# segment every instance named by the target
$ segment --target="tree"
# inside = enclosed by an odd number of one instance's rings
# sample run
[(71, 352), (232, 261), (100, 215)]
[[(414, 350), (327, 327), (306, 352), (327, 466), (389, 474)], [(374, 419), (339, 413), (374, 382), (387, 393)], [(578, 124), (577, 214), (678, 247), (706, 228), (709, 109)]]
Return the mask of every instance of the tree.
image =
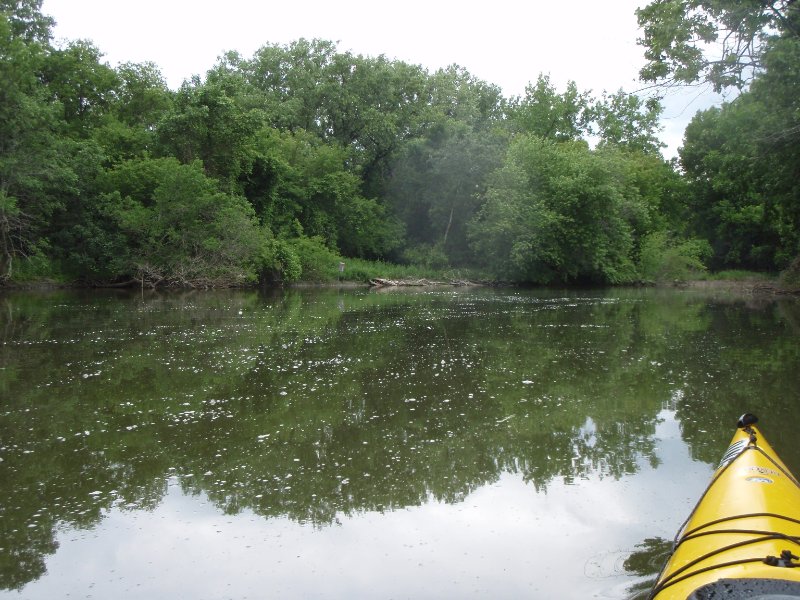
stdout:
[(681, 160), (691, 191), (692, 226), (695, 234), (710, 240), (714, 251), (712, 268), (745, 268), (761, 270), (777, 270), (786, 266), (800, 250), (800, 212), (797, 207), (800, 196), (795, 170), (800, 164), (796, 142), (797, 117), (790, 101), (786, 107), (780, 96), (785, 87), (775, 80), (769, 80), (772, 85), (767, 86), (759, 79), (754, 82), (752, 91), (737, 98), (734, 102), (699, 113), (687, 127), (684, 146), (680, 151)]
[(240, 95), (227, 84), (237, 84), (241, 81), (225, 81), (217, 79), (203, 83), (197, 78), (184, 83), (175, 96), (174, 107), (160, 122), (157, 130), (159, 141), (164, 152), (187, 164), (197, 160), (201, 161), (208, 176), (218, 179), (228, 186), (228, 191), (236, 192), (238, 179), (250, 170), (253, 158), (253, 146), (255, 134), (264, 123), (264, 112), (256, 108), (246, 108), (240, 104)]
[(602, 100), (595, 103), (591, 108), (592, 120), (596, 127), (602, 145), (613, 145), (622, 146), (648, 154), (658, 154), (664, 145), (656, 135), (660, 128), (659, 120), (662, 110), (660, 103), (657, 98), (650, 98), (644, 101), (635, 94), (629, 94), (620, 89), (617, 93), (610, 95), (604, 92)]
[(641, 73), (644, 80), (670, 84), (709, 83), (718, 91), (731, 86), (744, 90), (733, 102), (697, 115), (686, 131), (686, 141), (680, 152), (692, 197), (690, 223), (694, 234), (709, 239), (714, 249), (712, 267), (740, 267), (774, 270), (786, 266), (800, 251), (800, 190), (797, 185), (797, 173), (800, 166), (800, 122), (797, 107), (800, 55), (800, 9), (794, 0), (771, 0), (744, 2), (737, 0), (657, 0), (636, 12), (645, 34), (641, 41), (649, 61)]
[(120, 82), (115, 71), (105, 63), (101, 62), (102, 52), (88, 40), (69, 41), (64, 49), (53, 49), (49, 52), (43, 65), (42, 75), (46, 88), (56, 102), (61, 104), (63, 112), (63, 120), (72, 135), (88, 136), (91, 129), (99, 124), (102, 117), (107, 114), (115, 98)]
[(547, 75), (539, 75), (536, 83), (526, 86), (524, 97), (515, 99), (510, 102), (507, 111), (512, 130), (558, 141), (577, 140), (587, 133), (590, 117), (590, 97), (588, 92), (579, 92), (574, 80), (569, 82), (565, 91), (559, 95)]
[(488, 174), (500, 166), (506, 146), (506, 139), (495, 131), (473, 130), (467, 122), (453, 120), (437, 125), (425, 137), (406, 144), (392, 171), (392, 177), (386, 198), (389, 206), (404, 224), (407, 238), (414, 261), (441, 263), (441, 258), (454, 265), (466, 265), (472, 260), (472, 254), (468, 244), (466, 226), (480, 207)]
[(327, 142), (336, 142), (350, 152), (352, 168), (362, 178), (364, 195), (374, 197), (382, 195), (393, 157), (404, 141), (419, 135), (430, 122), (430, 93), (428, 76), (421, 67), (390, 60), (383, 56), (373, 58), (339, 52), (331, 41), (302, 39), (287, 46), (266, 46), (257, 51), (251, 60), (241, 62), (248, 84), (264, 94), (264, 111), (275, 128), (295, 132), (302, 130), (311, 132)]
[(10, 36), (27, 44), (37, 44), (41, 46), (48, 46), (52, 36), (51, 31), (55, 23), (53, 19), (41, 13), (42, 0), (0, 0), (0, 13), (8, 22)]
[(124, 160), (138, 158), (159, 153), (156, 130), (160, 120), (170, 113), (172, 106), (172, 95), (158, 68), (153, 63), (123, 63), (116, 68), (118, 83), (107, 113), (99, 126), (95, 127), (92, 133), (93, 137), (104, 149), (107, 159), (112, 164), (117, 164)]
[(754, 134), (754, 140), (762, 170), (766, 204), (766, 211), (774, 225), (781, 241), (776, 253), (776, 267), (783, 268), (795, 257), (800, 256), (800, 187), (798, 175), (800, 171), (800, 112), (797, 108), (797, 99), (800, 95), (800, 37), (785, 37), (772, 41), (764, 57), (765, 72), (752, 84), (751, 92), (762, 108), (760, 127)]
[[(424, 134), (433, 119), (430, 101), (430, 83), (428, 75), (421, 67), (398, 61), (391, 61), (382, 56), (376, 58), (352, 57), (349, 66), (347, 60), (337, 60), (334, 77), (336, 93), (330, 93), (331, 100), (321, 122), (329, 124), (333, 139), (351, 152), (353, 170), (362, 180), (362, 192), (369, 197), (380, 197), (384, 195), (394, 161), (405, 143)], [(337, 84), (340, 77), (343, 85)]]
[(799, 38), (800, 34), (800, 10), (793, 0), (765, 0), (759, 1), (723, 0), (655, 0), (643, 8), (637, 9), (636, 14), (645, 36), (638, 41), (645, 49), (647, 63), (640, 73), (643, 80), (671, 84), (690, 84), (698, 81), (709, 82), (717, 93), (730, 85), (742, 89), (764, 68), (763, 57), (770, 39), (776, 36)]
[(171, 94), (164, 78), (158, 66), (151, 62), (139, 63), (126, 62), (117, 66), (116, 71), (119, 82), (115, 112), (118, 118), (123, 122), (132, 126), (140, 126), (148, 130), (154, 129), (160, 120), (171, 107)]
[[(202, 287), (235, 285), (254, 279), (259, 268), (258, 258), (265, 239), (259, 230), (252, 208), (243, 198), (220, 191), (216, 182), (205, 175), (199, 162), (183, 165), (173, 158), (140, 160), (124, 164), (110, 174), (109, 183), (114, 191), (103, 196), (107, 211), (127, 238), (127, 257), (129, 273), (145, 284)], [(120, 190), (131, 191), (130, 195), (121, 195)]]
[(591, 151), (586, 143), (581, 141), (558, 143), (532, 136), (521, 136), (516, 138), (509, 149), (504, 166), (491, 176), (485, 204), (472, 224), (471, 239), (477, 255), (484, 257), (487, 266), (497, 275), (514, 280), (540, 283), (590, 281), (600, 283), (619, 283), (634, 280), (632, 227), (626, 220), (626, 195), (625, 182), (613, 157)]
[(253, 206), (261, 222), (278, 237), (319, 236), (331, 249), (335, 248), (347, 256), (382, 257), (397, 244), (397, 236), (392, 220), (385, 215), (385, 210), (376, 200), (364, 197), (361, 192), (361, 179), (347, 169), (349, 151), (335, 144), (327, 143), (306, 131), (282, 132), (267, 127), (258, 132), (254, 145), (253, 166), (250, 172), (242, 177), (241, 184), (245, 195)]
[(251, 60), (240, 62), (238, 66), (244, 73), (247, 82), (264, 94), (265, 108), (273, 126), (282, 129), (293, 130), (297, 128), (317, 132), (318, 127), (326, 128), (323, 106), (326, 101), (326, 92), (330, 92), (325, 82), (337, 53), (334, 42), (316, 39), (311, 40), (301, 39), (286, 46), (274, 45), (264, 46), (257, 51)]
[(505, 104), (499, 89), (473, 76), (466, 70), (455, 64), (430, 76), (430, 104), (425, 110), (427, 125), (400, 145), (394, 155), (384, 197), (387, 206), (404, 224), (408, 247), (404, 249), (404, 259), (441, 267), (448, 264), (465, 265), (472, 260), (466, 236), (466, 225), (479, 208), (487, 174), (500, 166), (507, 142), (508, 134), (504, 117)]
[(430, 103), (433, 110), (432, 116), (437, 124), (441, 118), (467, 124), (472, 130), (488, 132), (502, 126), (505, 116), (506, 102), (499, 87), (479, 79), (471, 74), (464, 68), (454, 64), (444, 69), (440, 69), (430, 77), (431, 93)]
[(42, 257), (47, 244), (41, 233), (58, 205), (57, 192), (68, 186), (71, 175), (64, 165), (64, 155), (59, 152), (60, 142), (53, 133), (57, 126), (57, 118), (40, 78), (42, 68), (47, 58), (50, 21), (39, 13), (40, 1), (0, 2), (0, 282), (13, 277), (18, 266), (33, 257)]

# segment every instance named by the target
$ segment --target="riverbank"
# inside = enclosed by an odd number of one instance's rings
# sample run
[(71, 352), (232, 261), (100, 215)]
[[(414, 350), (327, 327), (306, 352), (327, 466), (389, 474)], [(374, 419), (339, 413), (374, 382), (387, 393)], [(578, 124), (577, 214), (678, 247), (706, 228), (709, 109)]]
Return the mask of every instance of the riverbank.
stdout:
[(800, 298), (800, 288), (782, 286), (779, 281), (759, 279), (745, 279), (733, 280), (699, 280), (675, 282), (669, 285), (672, 287), (711, 291), (727, 292), (745, 294), (779, 296), (794, 296)]
[[(398, 267), (395, 272), (384, 276), (374, 276), (364, 279), (360, 277), (356, 279), (350, 278), (334, 279), (326, 281), (312, 280), (280, 284), (271, 284), (266, 287), (289, 287), (294, 288), (327, 287), (387, 289), (398, 288), (455, 287), (513, 287), (517, 285), (526, 286), (522, 284), (482, 279), (451, 277), (440, 274), (426, 277), (412, 276), (402, 276)], [(748, 295), (800, 297), (800, 287), (784, 286), (778, 278), (750, 276), (738, 278), (733, 278), (686, 280), (641, 284), (647, 286), (673, 288)], [(74, 282), (65, 282), (43, 279), (23, 282), (7, 282), (0, 286), (0, 292), (7, 290), (98, 289), (120, 288), (120, 285), (96, 285)], [(254, 283), (231, 287), (238, 288), (263, 287), (265, 284)], [(130, 284), (129, 288), (139, 287)], [(160, 289), (179, 289), (166, 287)]]

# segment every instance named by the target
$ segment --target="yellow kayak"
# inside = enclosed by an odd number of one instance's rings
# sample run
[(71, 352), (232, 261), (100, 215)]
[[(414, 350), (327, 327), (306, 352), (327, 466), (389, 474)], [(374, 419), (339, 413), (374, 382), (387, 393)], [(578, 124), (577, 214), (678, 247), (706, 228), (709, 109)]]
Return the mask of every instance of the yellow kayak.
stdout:
[(772, 449), (756, 426), (757, 417), (746, 413), (738, 422), (738, 428), (730, 445), (705, 492), (676, 537), (673, 552), (659, 576), (649, 598), (653, 600), (679, 599), (684, 600), (736, 599), (785, 600), (800, 598), (800, 484)]

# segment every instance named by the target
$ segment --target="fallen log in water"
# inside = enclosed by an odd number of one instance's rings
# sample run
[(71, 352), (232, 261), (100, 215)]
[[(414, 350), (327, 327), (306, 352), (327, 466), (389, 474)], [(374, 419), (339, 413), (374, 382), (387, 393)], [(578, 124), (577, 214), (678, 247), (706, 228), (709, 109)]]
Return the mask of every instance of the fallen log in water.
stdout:
[(369, 282), (372, 287), (414, 287), (437, 286), (477, 286), (483, 284), (466, 280), (437, 281), (425, 279), (406, 279), (396, 280), (381, 278), (372, 278)]

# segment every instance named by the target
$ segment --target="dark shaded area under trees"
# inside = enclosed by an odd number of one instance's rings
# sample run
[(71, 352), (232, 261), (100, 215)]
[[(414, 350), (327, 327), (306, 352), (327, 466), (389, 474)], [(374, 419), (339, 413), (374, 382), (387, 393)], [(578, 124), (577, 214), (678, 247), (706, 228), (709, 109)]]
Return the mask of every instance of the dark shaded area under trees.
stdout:
[(664, 161), (657, 136), (660, 104), (621, 92), (594, 97), (571, 82), (562, 93), (543, 74), (519, 97), (505, 98), (499, 88), (454, 65), (432, 73), (404, 62), (340, 52), (331, 41), (301, 39), (287, 46), (265, 45), (248, 59), (230, 51), (202, 79), (195, 77), (170, 91), (156, 65), (127, 63), (111, 68), (91, 41), (75, 40), (58, 47), (51, 43), (53, 20), (41, 13), (41, 0), (0, 0), (0, 283), (45, 279), (94, 285), (230, 286), (262, 281), (313, 279), (321, 265), (352, 257), (429, 266), (478, 268), (491, 277), (530, 283), (620, 283), (681, 277), (696, 269), (744, 268), (775, 272), (786, 267), (800, 251), (798, 76), (800, 54), (797, 8), (777, 1), (769, 12), (730, 15), (722, 1), (712, 4), (702, 38), (740, 22), (742, 35), (758, 38), (750, 71), (729, 72), (708, 63), (699, 50), (678, 55), (695, 59), (695, 65), (669, 63), (669, 52), (690, 21), (688, 4), (701, 11), (706, 3), (657, 0), (638, 12), (648, 64), (644, 80), (712, 81), (715, 86), (748, 86), (733, 103), (698, 114), (687, 130), (679, 162)]

